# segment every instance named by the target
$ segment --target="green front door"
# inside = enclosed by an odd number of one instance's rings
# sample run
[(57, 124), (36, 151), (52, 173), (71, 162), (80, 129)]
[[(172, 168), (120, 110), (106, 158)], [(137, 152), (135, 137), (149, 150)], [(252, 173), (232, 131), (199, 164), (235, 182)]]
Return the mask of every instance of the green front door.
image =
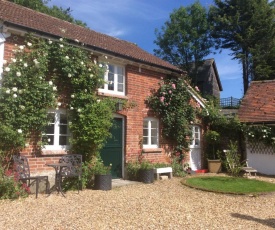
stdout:
[(110, 131), (112, 135), (112, 137), (108, 139), (105, 145), (101, 151), (101, 157), (105, 165), (109, 165), (112, 164), (112, 177), (115, 178), (122, 178), (122, 157), (123, 151), (122, 153), (123, 147), (123, 135), (122, 137), (123, 131), (122, 133), (123, 127), (123, 122), (122, 118), (114, 118), (113, 123), (113, 125)]

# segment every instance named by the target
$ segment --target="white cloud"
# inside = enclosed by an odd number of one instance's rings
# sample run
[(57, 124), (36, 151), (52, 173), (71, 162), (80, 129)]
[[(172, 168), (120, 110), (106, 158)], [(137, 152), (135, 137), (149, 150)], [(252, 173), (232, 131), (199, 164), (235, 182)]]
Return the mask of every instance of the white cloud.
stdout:
[(242, 70), (241, 66), (238, 62), (238, 60), (232, 60), (232, 56), (230, 55), (231, 51), (229, 50), (223, 50), (222, 53), (218, 54), (217, 54), (214, 56), (216, 64), (220, 78), (222, 81), (239, 79), (242, 75)]
[(98, 0), (89, 1), (85, 0), (78, 0), (76, 5), (75, 0), (69, 0), (65, 1), (61, 0), (52, 0), (49, 5), (55, 5), (60, 6), (65, 9), (71, 7), (72, 11), (72, 15), (77, 19), (84, 21), (93, 30), (116, 37), (121, 37), (128, 34), (132, 33), (132, 30), (134, 30), (134, 26), (131, 26), (131, 22), (133, 25), (136, 22), (147, 25), (150, 21), (159, 19), (167, 16), (164, 10), (155, 6), (151, 3), (146, 1), (127, 0), (104, 0), (106, 1)]

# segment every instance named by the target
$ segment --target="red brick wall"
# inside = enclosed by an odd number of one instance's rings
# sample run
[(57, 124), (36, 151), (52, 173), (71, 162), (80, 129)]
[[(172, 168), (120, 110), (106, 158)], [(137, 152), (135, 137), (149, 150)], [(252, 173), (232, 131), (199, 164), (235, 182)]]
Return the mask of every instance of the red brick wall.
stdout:
[[(125, 116), (125, 162), (137, 160), (142, 150), (143, 123), (143, 119), (149, 116), (153, 116), (153, 114), (146, 105), (146, 100), (152, 89), (158, 89), (158, 82), (166, 75), (152, 70), (136, 67), (138, 66), (126, 65), (126, 95), (128, 99), (128, 104), (134, 103), (135, 107), (130, 107), (120, 113)], [(52, 170), (52, 168), (45, 165), (49, 163), (57, 162), (61, 155), (67, 153), (64, 151), (44, 151), (40, 153), (35, 150), (35, 135), (33, 135), (30, 140), (29, 145), (20, 153), (29, 157), (31, 173), (36, 173), (47, 170)], [(152, 162), (168, 162), (169, 158), (168, 156), (172, 150), (172, 145), (160, 137), (160, 148), (151, 150), (145, 149), (143, 155)], [(5, 44), (4, 59), (8, 61), (13, 57), (13, 52), (14, 44), (22, 44), (23, 39), (19, 37), (15, 37), (11, 36), (6, 40)]]
[[(132, 101), (137, 105), (133, 108), (128, 109), (125, 112), (121, 113), (126, 116), (126, 123), (125, 154), (125, 158), (126, 162), (131, 161), (137, 160), (142, 150), (143, 124), (143, 119), (147, 117), (153, 117), (154, 115), (151, 111), (146, 104), (146, 98), (151, 95), (151, 90), (156, 89), (159, 87), (158, 83), (160, 82), (161, 78), (165, 77), (165, 74), (143, 68), (140, 68), (136, 66), (128, 65), (126, 68), (126, 78), (127, 89), (126, 91), (129, 101)], [(166, 153), (170, 152), (171, 148), (169, 149), (166, 142), (160, 138), (161, 145), (159, 149), (155, 149), (151, 150), (144, 149), (144, 157), (152, 162), (166, 162), (169, 160)]]

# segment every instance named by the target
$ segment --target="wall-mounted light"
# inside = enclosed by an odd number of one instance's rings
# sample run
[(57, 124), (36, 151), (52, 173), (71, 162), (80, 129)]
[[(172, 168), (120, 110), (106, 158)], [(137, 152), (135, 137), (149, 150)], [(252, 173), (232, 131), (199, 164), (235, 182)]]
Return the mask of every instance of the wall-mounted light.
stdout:
[(116, 103), (116, 110), (118, 111), (122, 111), (123, 109), (123, 102), (119, 101)]

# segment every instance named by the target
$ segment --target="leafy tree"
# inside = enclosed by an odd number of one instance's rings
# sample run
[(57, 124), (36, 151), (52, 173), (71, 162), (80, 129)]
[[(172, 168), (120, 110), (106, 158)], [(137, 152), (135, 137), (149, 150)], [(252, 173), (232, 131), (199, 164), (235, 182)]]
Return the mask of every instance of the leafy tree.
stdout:
[[(155, 55), (156, 55), (188, 72), (188, 73), (193, 79), (193, 83), (196, 84), (196, 71), (204, 57), (205, 57), (211, 53), (211, 49), (214, 44), (212, 39), (210, 36), (207, 11), (198, 1), (187, 7), (181, 7), (175, 10), (170, 14), (170, 18), (161, 29), (161, 31), (155, 30), (156, 36), (155, 44), (159, 46), (159, 48), (154, 50)], [(195, 62), (195, 69), (194, 67)]]
[(70, 8), (64, 9), (61, 7), (56, 6), (54, 5), (51, 7), (47, 6), (47, 4), (51, 1), (49, 0), (9, 0), (9, 1), (26, 7), (40, 12), (44, 13), (63, 20), (79, 25), (84, 27), (88, 27), (86, 23), (79, 20), (74, 19), (71, 14), (72, 10)]
[(270, 78), (273, 70), (274, 72), (274, 37), (275, 35), (274, 10), (268, 2), (268, 0), (214, 0), (216, 6), (212, 6), (209, 13), (213, 28), (212, 36), (216, 39), (217, 43), (220, 48), (231, 49), (234, 59), (238, 59), (242, 65), (243, 73), (243, 78), (244, 92), (247, 92), (250, 80), (265, 79)]

